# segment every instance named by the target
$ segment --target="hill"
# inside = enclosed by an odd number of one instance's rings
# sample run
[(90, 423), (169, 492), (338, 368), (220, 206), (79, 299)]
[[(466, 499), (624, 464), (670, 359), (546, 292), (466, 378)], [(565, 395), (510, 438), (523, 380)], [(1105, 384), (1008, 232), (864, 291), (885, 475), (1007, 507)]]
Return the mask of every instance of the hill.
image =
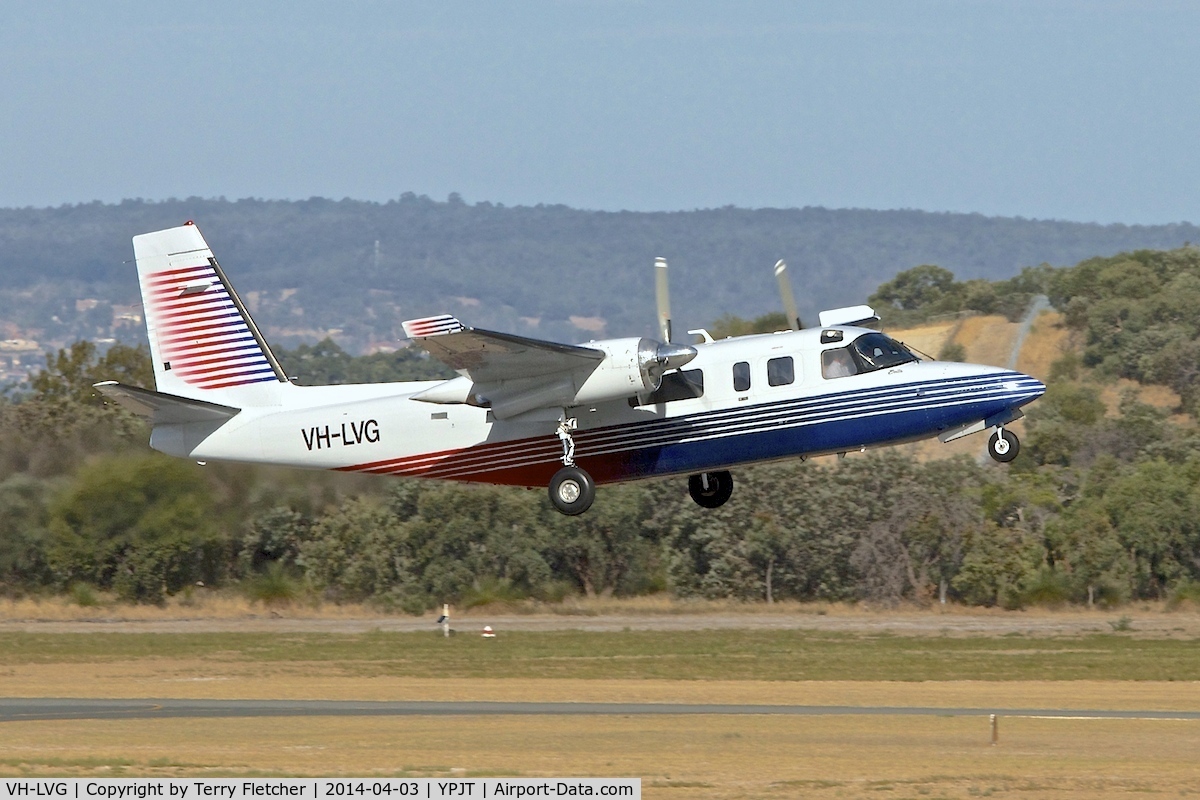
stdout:
[(62, 346), (75, 339), (110, 337), (136, 341), (141, 335), (129, 237), (195, 219), (273, 342), (290, 347), (331, 335), (352, 353), (396, 345), (400, 320), (440, 312), (457, 313), (472, 324), (565, 340), (654, 333), (652, 262), (657, 255), (670, 259), (677, 330), (709, 324), (724, 312), (751, 317), (779, 306), (770, 267), (781, 257), (790, 261), (803, 315), (811, 318), (817, 309), (857, 303), (898, 272), (926, 262), (944, 266), (960, 278), (1010, 279), (1025, 265), (1072, 264), (1084, 258), (1138, 248), (1169, 248), (1200, 239), (1200, 229), (1188, 223), (1159, 226), (1101, 225), (912, 211), (727, 208), (663, 213), (595, 212), (558, 206), (508, 207), (486, 203), (469, 205), (453, 195), (446, 203), (408, 194), (387, 203), (324, 200), (288, 201), (197, 199), (0, 210), (0, 327), (8, 339), (35, 339), (43, 345)]

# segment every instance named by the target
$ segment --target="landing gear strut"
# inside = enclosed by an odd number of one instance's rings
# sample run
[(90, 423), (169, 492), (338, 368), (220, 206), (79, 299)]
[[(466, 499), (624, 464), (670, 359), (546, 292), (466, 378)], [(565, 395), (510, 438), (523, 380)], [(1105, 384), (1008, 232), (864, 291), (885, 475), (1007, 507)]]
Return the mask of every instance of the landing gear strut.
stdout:
[(584, 470), (575, 465), (562, 467), (553, 477), (549, 485), (549, 494), (551, 501), (558, 511), (569, 516), (579, 515), (588, 510), (595, 499), (595, 485), (590, 475)]
[(688, 480), (689, 493), (694, 501), (702, 507), (712, 509), (720, 507), (730, 499), (733, 489), (733, 482), (732, 475), (727, 471), (718, 471), (702, 473), (690, 476)]
[(563, 452), (561, 459), (564, 466), (569, 467), (574, 466), (574, 460), (575, 446), (572, 431), (576, 429), (577, 425), (576, 419), (563, 417), (560, 421), (556, 432), (562, 444)]
[(549, 496), (556, 509), (566, 515), (573, 516), (581, 514), (589, 509), (595, 498), (595, 483), (588, 473), (576, 465), (574, 460), (575, 448), (573, 433), (577, 428), (577, 419), (566, 416), (565, 409), (556, 430), (563, 449), (561, 460), (564, 466), (553, 477), (549, 485)]
[(1019, 439), (1015, 434), (1001, 427), (992, 434), (988, 442), (988, 453), (996, 462), (1006, 463), (1010, 462), (1017, 457), (1020, 447)]

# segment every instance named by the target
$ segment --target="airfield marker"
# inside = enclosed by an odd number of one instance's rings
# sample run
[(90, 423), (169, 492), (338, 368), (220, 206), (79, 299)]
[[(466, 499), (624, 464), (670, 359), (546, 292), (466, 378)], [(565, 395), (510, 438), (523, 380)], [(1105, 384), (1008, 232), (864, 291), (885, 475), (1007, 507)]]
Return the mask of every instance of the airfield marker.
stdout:
[(998, 745), (998, 715), (994, 714), (990, 714), (991, 734), (991, 745), (994, 746)]

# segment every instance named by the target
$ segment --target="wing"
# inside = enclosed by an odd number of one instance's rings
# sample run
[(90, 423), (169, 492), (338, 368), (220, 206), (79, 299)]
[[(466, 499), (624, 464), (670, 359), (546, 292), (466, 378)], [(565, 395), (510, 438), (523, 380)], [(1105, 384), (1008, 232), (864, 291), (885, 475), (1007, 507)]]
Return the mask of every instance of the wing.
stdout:
[(199, 400), (185, 398), (110, 381), (95, 384), (93, 388), (134, 413), (151, 419), (154, 424), (174, 424), (194, 422), (223, 422), (238, 414), (240, 409)]
[(507, 381), (554, 376), (597, 368), (607, 354), (599, 349), (551, 342), (462, 326), (454, 317), (445, 315), (403, 322), (405, 333), (431, 355), (479, 385)]

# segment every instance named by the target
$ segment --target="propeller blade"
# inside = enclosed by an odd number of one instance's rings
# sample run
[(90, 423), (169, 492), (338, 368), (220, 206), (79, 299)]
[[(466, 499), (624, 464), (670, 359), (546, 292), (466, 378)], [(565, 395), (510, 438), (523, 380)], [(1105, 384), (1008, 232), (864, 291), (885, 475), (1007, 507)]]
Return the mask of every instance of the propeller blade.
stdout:
[(657, 314), (660, 337), (663, 342), (670, 342), (672, 334), (669, 290), (667, 270), (667, 261), (662, 258), (655, 258), (655, 281)]
[(793, 330), (802, 330), (802, 325), (791, 285), (787, 275), (787, 264), (781, 259), (776, 263), (774, 270), (787, 319)]

